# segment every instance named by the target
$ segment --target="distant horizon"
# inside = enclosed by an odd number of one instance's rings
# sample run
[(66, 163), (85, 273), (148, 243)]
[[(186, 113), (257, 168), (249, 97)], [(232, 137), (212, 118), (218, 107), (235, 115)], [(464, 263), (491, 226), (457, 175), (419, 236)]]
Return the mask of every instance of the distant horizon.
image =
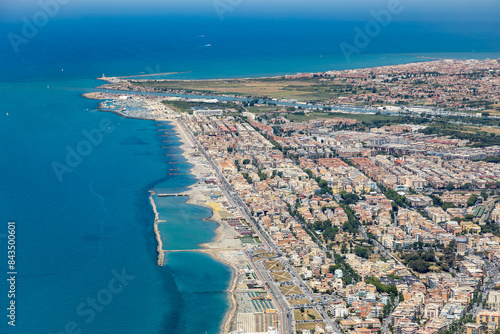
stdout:
[[(321, 250), (336, 249), (335, 240), (352, 240), (366, 235), (362, 226), (370, 220), (384, 230), (393, 212), (418, 203), (379, 189), (377, 182), (388, 188), (402, 182), (410, 194), (444, 194), (446, 185), (480, 192), (496, 176), (495, 191), (500, 187), (500, 165), (471, 160), (487, 158), (499, 163), (498, 150), (489, 148), (499, 144), (500, 0), (175, 0), (0, 0), (0, 138), (2, 158), (0, 165), (0, 244), (18, 235), (15, 257), (4, 248), (4, 265), (14, 267), (16, 277), (0, 281), (5, 307), (0, 333), (119, 333), (220, 334), (222, 328), (233, 329), (241, 319), (253, 327), (252, 319), (279, 326), (280, 333), (335, 322), (327, 313), (308, 313), (309, 323), (302, 323), (286, 300), (305, 292), (304, 308), (317, 307), (313, 286), (281, 259), (314, 257), (314, 261), (293, 262), (312, 274), (320, 257), (324, 280), (330, 293), (356, 281), (356, 268)], [(409, 154), (404, 165), (374, 162), (373, 175), (353, 166), (346, 169), (342, 160), (324, 160), (333, 157), (375, 157), (379, 150)], [(382, 240), (411, 246), (414, 238), (450, 240), (449, 234), (416, 212), (413, 217), (436, 235), (402, 233)], [(273, 226), (246, 215), (262, 207), (274, 223), (278, 214), (287, 213), (283, 234), (291, 246), (284, 247)], [(448, 256), (416, 264), (453, 273), (466, 265)], [(134, 81), (98, 80), (103, 77), (135, 76), (194, 81), (134, 85)], [(308, 75), (272, 80), (230, 80), (369, 68), (330, 77)], [(441, 210), (451, 208), (447, 198), (421, 198), (421, 204), (432, 204), (441, 222)], [(433, 63), (417, 56), (462, 59), (496, 59), (489, 62)], [(345, 283), (333, 282), (323, 269), (343, 263)], [(323, 197), (325, 208), (338, 207), (340, 211), (317, 211), (317, 205), (300, 199), (310, 195)], [(353, 251), (373, 260), (372, 251), (361, 242)], [(449, 159), (438, 165), (432, 156), (470, 159), (465, 165)], [(308, 225), (299, 212), (312, 212), (320, 224)], [(260, 262), (271, 259), (253, 252), (277, 253), (272, 266)], [(362, 194), (376, 190), (378, 201), (367, 203)], [(371, 68), (411, 63), (415, 65), (377, 71)], [(388, 303), (383, 315), (392, 320), (392, 306)], [(331, 172), (329, 182), (322, 179), (324, 165)], [(389, 266), (379, 272), (369, 271), (375, 277), (387, 275)], [(221, 79), (216, 84), (195, 82), (202, 79)], [(333, 294), (324, 306), (342, 300)], [(285, 279), (297, 286), (285, 290)], [(344, 188), (353, 194), (336, 196)], [(317, 248), (305, 230), (319, 242)], [(481, 206), (488, 199), (481, 193)], [(441, 243), (432, 245), (441, 252)]]
[(450, 0), (438, 1), (426, 0), (422, 1), (404, 0), (357, 0), (346, 2), (334, 2), (325, 0), (299, 1), (274, 1), (254, 0), (250, 1), (236, 0), (203, 0), (179, 2), (171, 0), (136, 0), (130, 1), (108, 0), (89, 0), (85, 1), (71, 0), (25, 0), (18, 2), (0, 3), (0, 21), (5, 22), (21, 22), (23, 16), (29, 17), (42, 7), (48, 8), (55, 5), (61, 7), (57, 14), (57, 18), (72, 18), (108, 16), (115, 17), (153, 16), (200, 17), (214, 19), (219, 19), (217, 8), (228, 14), (224, 19), (260, 17), (259, 19), (294, 19), (335, 20), (346, 21), (368, 19), (370, 10), (379, 10), (387, 7), (392, 3), (399, 3), (404, 9), (396, 21), (443, 22), (497, 22), (500, 15), (500, 2), (492, 0), (470, 0), (454, 1)]

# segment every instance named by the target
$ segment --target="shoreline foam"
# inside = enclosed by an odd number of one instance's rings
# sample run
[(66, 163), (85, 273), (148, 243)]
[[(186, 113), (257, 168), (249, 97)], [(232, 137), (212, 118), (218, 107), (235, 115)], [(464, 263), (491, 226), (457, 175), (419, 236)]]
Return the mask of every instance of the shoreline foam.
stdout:
[[(221, 222), (214, 219), (214, 211), (212, 207), (202, 203), (192, 203), (196, 200), (189, 194), (185, 194), (188, 198), (185, 204), (200, 205), (208, 208), (212, 211), (212, 216), (203, 219), (215, 222), (218, 226), (215, 230), (215, 236), (211, 241), (197, 245), (201, 248), (190, 250), (193, 252), (201, 252), (208, 255), (231, 268), (232, 276), (230, 284), (227, 290), (230, 309), (226, 311), (220, 327), (220, 333), (228, 333), (230, 329), (232, 320), (237, 309), (237, 302), (235, 296), (235, 292), (237, 283), (238, 269), (236, 265), (231, 261), (231, 257), (223, 257), (215, 248), (224, 243), (224, 227)], [(165, 118), (164, 119), (153, 117), (135, 117), (132, 115), (128, 115), (116, 110), (104, 110), (98, 109), (103, 112), (112, 112), (121, 117), (135, 119), (159, 121), (167, 121), (174, 126), (174, 130), (181, 143), (179, 147), (182, 151), (181, 155), (193, 166), (189, 168), (189, 173), (194, 176), (198, 181), (193, 185), (187, 187), (188, 190), (178, 194), (181, 195), (193, 189), (200, 181), (201, 174), (195, 170), (196, 163), (193, 160), (188, 147), (194, 147), (196, 143), (192, 143), (177, 119)], [(157, 208), (156, 203), (153, 197), (156, 193), (152, 188), (149, 192), (149, 199), (154, 215), (153, 229), (157, 243), (156, 251), (158, 254), (157, 263), (161, 268), (165, 263), (165, 253), (158, 224), (161, 222)], [(81, 95), (85, 98), (98, 100), (102, 97), (95, 94), (90, 93)], [(233, 251), (240, 251), (236, 247)]]
[(157, 262), (158, 266), (162, 267), (164, 263), (164, 259), (163, 244), (161, 238), (160, 232), (158, 227), (158, 223), (160, 222), (159, 218), (159, 214), (157, 210), (156, 204), (153, 198), (154, 192), (150, 190), (149, 200), (152, 207), (155, 215), (154, 222), (154, 226), (153, 228), (155, 235), (157, 243), (157, 249), (158, 257)]
[[(231, 321), (235, 314), (237, 307), (237, 302), (235, 297), (235, 293), (237, 283), (238, 269), (235, 264), (221, 255), (220, 252), (210, 250), (220, 245), (224, 239), (224, 226), (214, 218), (214, 209), (208, 205), (196, 202), (194, 197), (187, 194), (188, 199), (185, 204), (197, 205), (209, 208), (211, 211), (212, 215), (204, 220), (216, 222), (218, 226), (215, 230), (215, 237), (210, 241), (199, 245), (202, 251), (218, 261), (227, 265), (232, 269), (232, 274), (231, 283), (228, 290), (228, 297), (231, 307), (229, 311), (227, 311), (221, 324), (220, 333), (228, 333), (231, 325)], [(193, 167), (190, 168), (190, 173), (198, 179), (197, 183), (188, 187), (188, 189), (185, 193), (193, 190), (198, 183), (201, 175), (194, 170), (196, 165), (188, 151), (188, 145), (194, 146), (182, 127), (176, 119), (171, 121), (177, 134), (182, 144), (179, 148), (182, 150), (182, 154)]]

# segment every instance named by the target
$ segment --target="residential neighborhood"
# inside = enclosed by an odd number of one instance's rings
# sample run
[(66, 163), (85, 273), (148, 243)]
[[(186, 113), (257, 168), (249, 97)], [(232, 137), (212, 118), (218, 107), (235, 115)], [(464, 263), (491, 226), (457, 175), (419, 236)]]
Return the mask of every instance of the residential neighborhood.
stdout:
[[(344, 130), (332, 131), (331, 126), (340, 124), (337, 120), (294, 123), (274, 118), (272, 123), (250, 113), (239, 116), (213, 116), (182, 114), (179, 119), (194, 135), (204, 150), (218, 166), (224, 178), (241, 199), (260, 229), (275, 244), (280, 255), (278, 262), (287, 264), (299, 277), (271, 275), (294, 314), (294, 327), (298, 333), (360, 333), (431, 334), (461, 327), (476, 333), (497, 329), (500, 300), (497, 266), (500, 262), (500, 206), (497, 202), (500, 179), (500, 165), (483, 161), (486, 156), (500, 156), (500, 145), (474, 150), (466, 142), (417, 132), (418, 127), (407, 125), (373, 128), (366, 132)], [(355, 120), (346, 118), (344, 123), (355, 124)]]

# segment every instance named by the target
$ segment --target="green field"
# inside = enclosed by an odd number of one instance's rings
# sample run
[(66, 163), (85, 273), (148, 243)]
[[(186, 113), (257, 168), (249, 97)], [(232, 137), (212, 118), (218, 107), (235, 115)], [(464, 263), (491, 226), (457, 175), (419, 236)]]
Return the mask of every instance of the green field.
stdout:
[(193, 113), (193, 108), (212, 109), (217, 109), (219, 108), (224, 109), (228, 109), (229, 111), (233, 111), (240, 110), (242, 108), (233, 103), (227, 103), (223, 104), (219, 103), (205, 103), (201, 102), (179, 101), (163, 101), (163, 104), (178, 112), (182, 112)]
[[(498, 145), (500, 141), (500, 133), (495, 128), (481, 127), (482, 128), (476, 127), (457, 124), (452, 124), (445, 121), (440, 121), (429, 125), (427, 128), (421, 131), (426, 134), (436, 134), (442, 136), (449, 136), (453, 138), (470, 141), (469, 145), (477, 147), (485, 147), (487, 146)], [(492, 122), (499, 122), (493, 119), (494, 120), (487, 120)]]
[(281, 77), (274, 78), (242, 79), (210, 80), (196, 80), (188, 81), (176, 80), (154, 81), (130, 81), (135, 85), (145, 87), (152, 87), (163, 91), (176, 90), (182, 90), (190, 93), (194, 92), (208, 94), (225, 94), (250, 97), (264, 97), (280, 99), (294, 99), (300, 101), (323, 101), (343, 96), (344, 97), (355, 94), (367, 94), (372, 93), (372, 89), (366, 89), (353, 86), (342, 79), (326, 79), (317, 77), (313, 78), (289, 79), (285, 79)]
[(398, 117), (384, 115), (368, 114), (350, 114), (346, 113), (326, 112), (314, 112), (304, 115), (291, 113), (284, 116), (289, 120), (295, 122), (302, 122), (317, 119), (345, 118), (354, 119), (360, 122), (371, 123), (375, 121), (379, 121), (388, 122), (396, 121), (400, 118)]

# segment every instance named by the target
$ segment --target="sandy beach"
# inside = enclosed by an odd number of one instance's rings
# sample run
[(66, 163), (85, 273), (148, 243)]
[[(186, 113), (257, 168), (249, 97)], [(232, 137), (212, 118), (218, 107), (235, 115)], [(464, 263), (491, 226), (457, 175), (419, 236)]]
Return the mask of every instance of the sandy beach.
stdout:
[(175, 126), (175, 130), (182, 143), (180, 147), (183, 151), (183, 155), (192, 166), (190, 171), (199, 181), (195, 184), (190, 186), (188, 190), (178, 194), (188, 196), (187, 204), (203, 206), (211, 209), (212, 216), (205, 219), (216, 222), (219, 224), (215, 231), (216, 235), (212, 241), (199, 245), (203, 248), (198, 251), (206, 253), (213, 257), (217, 260), (224, 263), (232, 268), (233, 274), (230, 286), (228, 290), (231, 303), (231, 309), (226, 314), (221, 327), (221, 333), (228, 333), (231, 328), (231, 322), (236, 313), (237, 305), (236, 299), (234, 294), (237, 284), (238, 273), (245, 267), (247, 262), (242, 252), (242, 248), (241, 243), (238, 238), (238, 233), (230, 226), (221, 220), (222, 216), (218, 205), (209, 196), (224, 196), (218, 186), (212, 185), (204, 185), (200, 180), (205, 177), (214, 175), (210, 166), (203, 155), (199, 154), (197, 149), (180, 125), (178, 119), (171, 122)]
[[(180, 115), (161, 103), (161, 98), (153, 96), (132, 96), (124, 94), (108, 93), (87, 93), (82, 96), (90, 99), (111, 101), (113, 103), (100, 103), (100, 110), (113, 112), (123, 117), (160, 121), (169, 121), (175, 128), (168, 133), (174, 132), (181, 142), (180, 147), (182, 154), (191, 165), (189, 172), (197, 178), (198, 182), (186, 189), (188, 190), (178, 193), (157, 193), (154, 189), (150, 189), (149, 200), (154, 214), (153, 229), (157, 243), (156, 250), (158, 254), (157, 263), (160, 266), (168, 265), (168, 253), (177, 251), (164, 249), (159, 224), (168, 224), (168, 221), (161, 220), (156, 206), (155, 197), (184, 196), (188, 198), (185, 203), (206, 207), (211, 210), (212, 216), (204, 220), (212, 221), (218, 223), (213, 240), (199, 245), (200, 249), (186, 250), (181, 252), (201, 252), (209, 255), (232, 268), (233, 275), (227, 291), (230, 304), (220, 328), (220, 333), (229, 333), (237, 329), (236, 319), (239, 313), (250, 312), (249, 306), (251, 302), (246, 296), (248, 292), (247, 283), (254, 283), (261, 287), (254, 291), (266, 294), (260, 279), (253, 274), (244, 250), (248, 247), (259, 246), (259, 243), (242, 244), (240, 233), (232, 226), (227, 221), (234, 220), (238, 221), (241, 216), (240, 212), (232, 206), (220, 188), (216, 173), (203, 154), (199, 152), (196, 144), (186, 132), (179, 119)], [(135, 107), (129, 109), (129, 105)]]

